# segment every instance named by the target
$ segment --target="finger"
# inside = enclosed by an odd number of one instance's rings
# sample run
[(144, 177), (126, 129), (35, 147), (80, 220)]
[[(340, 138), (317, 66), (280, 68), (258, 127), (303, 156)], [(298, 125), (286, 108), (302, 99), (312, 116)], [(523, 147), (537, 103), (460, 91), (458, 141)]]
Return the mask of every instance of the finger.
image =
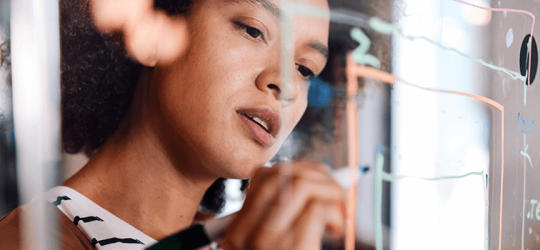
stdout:
[[(277, 202), (273, 202), (270, 204), (279, 204), (270, 207), (265, 214), (266, 218), (261, 216), (262, 219), (251, 220), (253, 231), (258, 233), (246, 238), (253, 239), (253, 244), (258, 244), (262, 241), (257, 237), (263, 237), (265, 241), (279, 241), (288, 233), (289, 229), (298, 216), (304, 211), (309, 202), (315, 200), (320, 201), (330, 206), (335, 207), (338, 212), (337, 218), (332, 218), (331, 228), (335, 230), (339, 234), (345, 214), (340, 212), (344, 206), (341, 187), (336, 184), (329, 184), (332, 182), (316, 182), (303, 178), (298, 178), (299, 181), (293, 181), (293, 187), (301, 187), (291, 192), (293, 195), (288, 203), (283, 201)], [(273, 200), (280, 200), (279, 196)], [(331, 204), (333, 202), (336, 204)]]
[[(321, 245), (324, 241), (324, 237), (327, 237), (328, 242), (339, 242), (339, 239), (343, 239), (344, 227), (344, 221), (342, 211), (334, 206), (330, 206), (325, 210), (325, 214), (319, 218), (325, 218), (325, 231), (321, 240)], [(301, 221), (306, 219), (299, 218), (295, 225), (291, 228), (291, 232), (299, 232), (295, 234), (290, 233), (285, 235), (282, 239), (283, 245), (286, 246), (284, 249), (296, 249), (294, 244), (298, 244), (300, 232), (301, 228), (297, 227), (305, 222)], [(308, 209), (306, 209), (306, 213), (308, 213)]]
[[(258, 232), (261, 228), (265, 228), (264, 221), (264, 217), (271, 210), (275, 209), (276, 200), (280, 193), (280, 186), (283, 182), (283, 178), (301, 178), (313, 181), (324, 181), (328, 178), (323, 167), (318, 165), (303, 163), (295, 163), (288, 166), (282, 164), (276, 165), (272, 168), (260, 168), (255, 174), (251, 182), (252, 183), (247, 193), (247, 198), (242, 209), (234, 220), (230, 225), (228, 229), (228, 233), (231, 243), (241, 249), (246, 245), (250, 244), (249, 240), (251, 235)], [(286, 167), (290, 167), (290, 176), (283, 176), (281, 170)], [(265, 236), (270, 238), (270, 235)]]
[(124, 34), (126, 49), (133, 58), (145, 66), (152, 67), (159, 63), (160, 64), (169, 63), (183, 54), (187, 48), (188, 35), (187, 28), (187, 23), (182, 17), (170, 17), (163, 11), (153, 9), (153, 0), (92, 0), (91, 5), (92, 13), (96, 27), (102, 32), (108, 33), (118, 30)]
[[(268, 216), (268, 226), (278, 231), (285, 231), (290, 227), (295, 218), (299, 217), (306, 207), (313, 199), (335, 207), (339, 211), (343, 211), (345, 206), (344, 199), (345, 195), (343, 189), (336, 183), (332, 181), (316, 182), (305, 179), (295, 179), (291, 187), (292, 191), (290, 191), (291, 195), (289, 199), (280, 201), (282, 203), (288, 203), (287, 205), (281, 204)], [(343, 219), (346, 213), (342, 212), (340, 214)], [(337, 227), (340, 225), (333, 225)]]
[(132, 57), (145, 66), (152, 67), (158, 64), (166, 64), (181, 56), (187, 47), (188, 36), (187, 23), (182, 17), (170, 17), (163, 11), (154, 11), (142, 17), (135, 23), (128, 23), (124, 30), (124, 35), (126, 48)]
[(343, 203), (343, 206), (340, 207), (336, 206), (329, 206), (328, 210), (325, 216), (326, 220), (326, 224), (325, 235), (326, 235), (332, 238), (341, 238), (344, 236), (345, 226), (345, 216), (344, 212), (345, 208)]
[(269, 176), (278, 175), (279, 179), (279, 184), (282, 192), (285, 187), (289, 186), (293, 178), (297, 177), (301, 177), (315, 181), (321, 181), (329, 179), (328, 171), (326, 169), (327, 167), (323, 165), (309, 162), (299, 162), (280, 163), (276, 164), (271, 168), (263, 168), (269, 171), (265, 173), (261, 172), (257, 172), (252, 179), (251, 183), (255, 183), (248, 190), (247, 194), (249, 198), (250, 193), (258, 193), (261, 188), (265, 188), (265, 185), (259, 185), (257, 184), (265, 183), (269, 177)]
[(153, 8), (153, 0), (91, 0), (90, 5), (92, 14), (96, 27), (102, 32), (108, 33), (117, 30), (122, 30), (128, 23), (132, 23), (149, 13), (151, 13)]
[(225, 236), (225, 237), (218, 242), (219, 249), (224, 250), (234, 250), (243, 249), (241, 248), (235, 247), (232, 243), (229, 238)]
[[(302, 178), (314, 181), (326, 181), (329, 177), (323, 166), (316, 164), (300, 162), (296, 162), (294, 163), (282, 163), (274, 165), (272, 168), (262, 168), (257, 171), (251, 181), (251, 185), (247, 191), (247, 198), (243, 208), (243, 210), (249, 210), (252, 206), (256, 207), (262, 204), (256, 204), (249, 201), (252, 199), (261, 198), (256, 194), (263, 192), (270, 192), (269, 194), (275, 194), (279, 191), (283, 191), (290, 183), (293, 178)], [(262, 196), (268, 198), (273, 198), (273, 195)], [(291, 171), (283, 171), (284, 168), (289, 168)], [(271, 187), (280, 185), (280, 189)], [(261, 202), (265, 202), (262, 199)]]
[[(310, 162), (308, 161), (295, 161), (291, 162), (280, 162), (274, 165), (273, 166), (272, 168), (278, 169), (280, 170), (280, 174), (285, 174), (290, 173), (290, 174), (299, 172), (303, 173), (316, 172), (323, 173), (327, 173), (328, 171), (327, 170), (329, 167), (322, 164)], [(283, 171), (286, 169), (290, 169), (292, 171)]]
[(246, 249), (249, 244), (249, 236), (255, 232), (258, 223), (261, 223), (261, 218), (267, 213), (268, 209), (272, 209), (268, 205), (270, 200), (275, 196), (277, 187), (278, 180), (277, 176), (273, 176), (265, 183), (266, 188), (262, 188), (260, 192), (248, 196), (241, 211), (236, 216), (234, 220), (229, 225), (226, 230), (226, 234), (229, 239), (230, 245), (231, 245), (238, 249)]
[(288, 234), (292, 236), (293, 240), (286, 240), (292, 243), (292, 247), (287, 249), (311, 250), (316, 249), (321, 249), (322, 239), (325, 229), (326, 220), (325, 219), (325, 215), (328, 210), (328, 205), (318, 201), (314, 201), (309, 204), (304, 212), (295, 223)]

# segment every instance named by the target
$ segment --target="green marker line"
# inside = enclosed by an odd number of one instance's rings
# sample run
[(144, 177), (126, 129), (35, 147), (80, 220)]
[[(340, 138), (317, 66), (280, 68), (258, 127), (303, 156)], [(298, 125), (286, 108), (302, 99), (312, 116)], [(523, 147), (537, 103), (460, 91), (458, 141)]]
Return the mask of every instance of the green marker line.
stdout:
[(518, 79), (525, 83), (527, 76), (523, 76), (519, 73), (506, 68), (493, 65), (484, 61), (485, 60), (475, 58), (458, 50), (454, 48), (448, 47), (434, 41), (426, 37), (422, 36), (417, 36), (407, 35), (402, 32), (399, 28), (392, 24), (387, 23), (379, 19), (380, 18), (372, 17), (369, 23), (371, 28), (376, 31), (385, 34), (390, 34), (394, 33), (398, 34), (407, 39), (411, 41), (418, 40), (423, 40), (444, 50), (452, 51), (474, 62), (476, 62), (494, 70), (500, 71), (507, 74), (514, 80)]
[(484, 178), (484, 171), (479, 171), (481, 172), (470, 172), (462, 175), (450, 176), (446, 176), (427, 178), (415, 176), (397, 176), (389, 173), (383, 172), (382, 173), (382, 179), (386, 181), (392, 182), (398, 180), (407, 178), (418, 179), (428, 181), (435, 181), (453, 179), (459, 179), (474, 175), (481, 176), (481, 178), (482, 176), (484, 197), (487, 197), (487, 191), (486, 178)]
[(484, 171), (479, 171), (481, 172), (470, 172), (466, 174), (453, 176), (447, 176), (437, 177), (427, 178), (415, 176), (404, 176), (406, 175), (401, 176), (397, 176), (389, 173), (383, 172), (382, 173), (382, 179), (386, 181), (392, 182), (401, 179), (409, 178), (425, 180), (426, 181), (434, 181), (450, 179), (456, 179), (463, 178), (468, 176), (477, 175), (482, 176), (484, 175)]
[(303, 2), (291, 1), (289, 4), (294, 14), (295, 15), (299, 15), (313, 17), (320, 18), (328, 20), (329, 18), (329, 12), (327, 9), (323, 9)]
[(527, 158), (529, 162), (531, 165), (532, 168), (533, 166), (532, 161), (529, 154), (527, 153), (528, 145), (529, 144), (527, 144), (524, 151), (522, 151), (524, 150), (520, 151), (521, 155), (522, 155)]
[[(377, 32), (384, 34), (391, 34), (395, 33), (411, 41), (418, 40), (423, 40), (444, 50), (452, 51), (474, 62), (479, 63), (488, 68), (505, 73), (515, 80), (520, 80), (525, 83), (527, 78), (519, 73), (503, 67), (496, 66), (484, 61), (485, 60), (475, 58), (454, 48), (448, 47), (423, 36), (418, 36), (406, 35), (395, 25), (387, 23), (376, 17), (370, 17), (368, 23), (369, 27)], [(367, 15), (347, 10), (333, 10), (331, 13), (331, 21), (339, 23), (354, 25), (363, 27), (367, 26), (366, 21)], [(306, 4), (296, 3), (292, 5), (294, 13), (312, 17), (327, 18), (327, 12), (319, 8)], [(370, 65), (379, 69), (380, 62), (376, 57), (370, 58), (373, 55), (368, 55), (366, 49), (365, 53), (357, 52), (356, 57), (353, 53), (353, 57), (358, 64), (366, 65)], [(352, 37), (360, 43), (359, 49), (361, 47), (363, 52), (365, 44), (372, 43), (366, 35), (367, 41), (362, 37)], [(524, 101), (526, 105), (526, 95)]]
[(387, 23), (378, 18), (374, 17), (372, 18), (370, 18), (369, 23), (370, 27), (374, 30), (381, 33), (386, 34), (391, 34), (395, 32), (400, 32), (401, 34), (401, 30), (399, 28), (392, 24)]
[(375, 183), (375, 199), (374, 210), (375, 230), (376, 250), (383, 250), (382, 226), (382, 183), (384, 171), (383, 170), (384, 161), (384, 157), (382, 153), (378, 153), (376, 157), (374, 177)]
[(526, 97), (527, 91), (526, 93), (527, 89), (527, 84), (524, 84), (524, 105), (526, 105)]
[(376, 57), (367, 53), (371, 45), (371, 42), (367, 35), (359, 28), (353, 28), (350, 32), (351, 37), (359, 43), (359, 45), (352, 53), (353, 60), (357, 63), (361, 65), (369, 65), (375, 68), (380, 68), (381, 63)]
[[(531, 31), (531, 35), (527, 44), (527, 60), (531, 60), (528, 58), (530, 54), (530, 47), (532, 39), (532, 33)], [(525, 83), (524, 86), (524, 105), (526, 105), (527, 85), (527, 83)], [(529, 67), (526, 71), (525, 75), (527, 76), (528, 75), (528, 71), (530, 68), (530, 61), (529, 63)], [(533, 19), (533, 23), (534, 25), (534, 21)], [(529, 78), (529, 82), (530, 84), (530, 80)]]

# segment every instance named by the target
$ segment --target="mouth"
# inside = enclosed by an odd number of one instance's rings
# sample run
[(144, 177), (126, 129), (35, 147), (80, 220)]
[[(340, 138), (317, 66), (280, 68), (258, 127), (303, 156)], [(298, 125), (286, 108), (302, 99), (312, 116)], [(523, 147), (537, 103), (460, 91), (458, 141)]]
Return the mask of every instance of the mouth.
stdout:
[(255, 108), (251, 109), (247, 109), (236, 111), (240, 119), (244, 124), (253, 138), (264, 146), (270, 147), (274, 144), (275, 138), (279, 132), (281, 126), (280, 121), (279, 115), (271, 110), (266, 108)]
[(269, 128), (268, 123), (264, 121), (260, 118), (255, 116), (253, 116), (246, 114), (241, 114), (249, 119), (254, 122), (261, 127), (267, 132), (269, 133)]

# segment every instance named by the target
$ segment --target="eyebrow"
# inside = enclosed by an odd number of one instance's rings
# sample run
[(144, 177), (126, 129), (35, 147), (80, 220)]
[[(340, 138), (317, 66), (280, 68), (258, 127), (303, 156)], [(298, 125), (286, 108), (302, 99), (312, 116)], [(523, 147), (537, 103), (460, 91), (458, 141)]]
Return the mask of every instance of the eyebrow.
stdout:
[(280, 7), (273, 3), (269, 0), (230, 0), (230, 1), (238, 3), (246, 3), (258, 5), (262, 6), (265, 9), (271, 13), (276, 17), (279, 18), (281, 18), (281, 11)]
[(249, 1), (254, 1), (258, 3), (264, 7), (264, 8), (270, 12), (275, 16), (278, 18), (281, 18), (281, 9), (275, 4), (268, 0), (251, 0)]
[[(229, 0), (238, 3), (246, 3), (259, 5), (271, 13), (277, 18), (281, 18), (281, 11), (280, 7), (268, 0)], [(326, 58), (328, 58), (329, 52), (329, 50), (327, 46), (317, 41), (311, 41), (308, 46), (320, 53)]]
[(320, 53), (327, 58), (328, 58), (329, 52), (329, 50), (327, 46), (317, 41), (311, 41), (308, 46)]

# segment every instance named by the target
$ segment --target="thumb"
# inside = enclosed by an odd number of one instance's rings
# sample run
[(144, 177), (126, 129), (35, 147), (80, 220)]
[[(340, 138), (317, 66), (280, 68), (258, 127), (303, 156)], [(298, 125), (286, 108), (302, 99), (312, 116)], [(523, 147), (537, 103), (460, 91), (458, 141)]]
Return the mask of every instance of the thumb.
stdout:
[(163, 11), (153, 9), (152, 0), (91, 0), (91, 10), (95, 25), (101, 32), (108, 33), (115, 31), (121, 31), (124, 35), (126, 49), (133, 58), (146, 66), (152, 67), (159, 63), (168, 63), (181, 56), (185, 51), (187, 47), (188, 36), (187, 29), (187, 23), (183, 17), (170, 17)]

